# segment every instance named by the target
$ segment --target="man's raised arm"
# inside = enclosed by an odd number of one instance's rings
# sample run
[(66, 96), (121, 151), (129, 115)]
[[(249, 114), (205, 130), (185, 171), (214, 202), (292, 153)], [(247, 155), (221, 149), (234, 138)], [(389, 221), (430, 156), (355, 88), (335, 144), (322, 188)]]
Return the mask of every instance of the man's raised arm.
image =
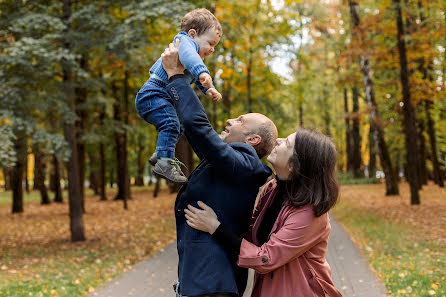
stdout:
[[(182, 123), (186, 134), (194, 150), (209, 161), (214, 164), (221, 170), (228, 174), (239, 174), (243, 171), (252, 169), (256, 160), (256, 155), (255, 151), (251, 146), (247, 145), (241, 149), (246, 149), (247, 154), (242, 154), (223, 141), (212, 127), (206, 115), (204, 108), (199, 99), (185, 78), (183, 73), (184, 69), (178, 58), (178, 48), (179, 44), (177, 40), (176, 47), (172, 44), (165, 51), (161, 56), (165, 70), (169, 78), (169, 83), (167, 86), (167, 90), (172, 99), (181, 123)], [(255, 158), (249, 158), (250, 155)]]

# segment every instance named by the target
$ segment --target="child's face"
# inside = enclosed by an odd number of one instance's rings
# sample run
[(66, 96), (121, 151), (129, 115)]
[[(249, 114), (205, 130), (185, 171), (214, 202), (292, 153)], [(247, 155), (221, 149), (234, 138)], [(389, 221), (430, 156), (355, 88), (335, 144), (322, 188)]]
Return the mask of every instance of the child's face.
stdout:
[(215, 28), (210, 28), (210, 29), (203, 33), (199, 35), (195, 34), (190, 34), (191, 32), (189, 31), (189, 35), (196, 41), (199, 46), (199, 52), (198, 52), (201, 58), (203, 59), (210, 55), (214, 52), (214, 49), (220, 41), (221, 35), (218, 31), (215, 30)]

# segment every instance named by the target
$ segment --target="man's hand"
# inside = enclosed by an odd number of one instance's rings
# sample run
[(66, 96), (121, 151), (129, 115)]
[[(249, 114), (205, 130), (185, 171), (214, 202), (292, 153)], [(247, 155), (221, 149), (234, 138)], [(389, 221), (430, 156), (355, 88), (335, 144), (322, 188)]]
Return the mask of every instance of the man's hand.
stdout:
[(185, 69), (185, 68), (181, 63), (179, 59), (178, 49), (179, 49), (180, 44), (180, 40), (176, 39), (175, 45), (172, 43), (170, 43), (168, 48), (165, 49), (164, 53), (161, 54), (161, 57), (164, 69), (166, 72), (169, 78), (174, 75), (177, 74), (183, 74)]
[(211, 88), (212, 86), (212, 78), (208, 73), (204, 72), (199, 75), (199, 80), (202, 86), (206, 88)]
[(214, 88), (209, 88), (206, 93), (207, 96), (211, 97), (214, 101), (218, 101), (222, 99), (222, 95)]

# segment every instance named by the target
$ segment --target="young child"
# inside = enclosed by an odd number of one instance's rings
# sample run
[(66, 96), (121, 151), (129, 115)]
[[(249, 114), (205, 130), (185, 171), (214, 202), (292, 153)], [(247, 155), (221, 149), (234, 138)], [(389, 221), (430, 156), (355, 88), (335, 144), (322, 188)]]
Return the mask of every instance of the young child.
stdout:
[[(173, 183), (182, 184), (187, 183), (187, 179), (181, 171), (180, 162), (174, 157), (175, 147), (179, 137), (182, 133), (182, 129), (174, 107), (166, 89), (168, 79), (160, 57), (150, 69), (150, 77), (137, 94), (135, 101), (136, 109), (139, 115), (147, 122), (154, 125), (159, 134), (156, 147), (156, 151), (151, 157), (149, 161), (153, 166), (152, 172), (157, 176), (162, 177)], [(185, 69), (184, 73), (192, 85), (194, 82), (202, 92), (217, 101), (221, 99), (221, 95), (212, 84), (212, 79), (207, 68), (203, 63), (203, 59), (213, 53), (215, 46), (219, 43), (222, 33), (221, 25), (212, 13), (205, 8), (192, 10), (181, 19), (181, 31), (175, 36), (174, 41), (180, 39), (179, 58)]]

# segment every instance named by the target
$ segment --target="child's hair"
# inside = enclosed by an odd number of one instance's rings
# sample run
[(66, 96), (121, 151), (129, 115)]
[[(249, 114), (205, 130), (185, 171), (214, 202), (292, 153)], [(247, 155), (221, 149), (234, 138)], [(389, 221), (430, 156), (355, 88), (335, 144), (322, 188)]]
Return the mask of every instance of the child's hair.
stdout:
[(200, 8), (191, 11), (186, 14), (182, 19), (181, 24), (181, 30), (187, 32), (191, 29), (195, 29), (198, 35), (205, 33), (208, 29), (214, 28), (218, 33), (222, 34), (222, 29), (221, 25), (215, 16), (208, 10), (204, 8)]

